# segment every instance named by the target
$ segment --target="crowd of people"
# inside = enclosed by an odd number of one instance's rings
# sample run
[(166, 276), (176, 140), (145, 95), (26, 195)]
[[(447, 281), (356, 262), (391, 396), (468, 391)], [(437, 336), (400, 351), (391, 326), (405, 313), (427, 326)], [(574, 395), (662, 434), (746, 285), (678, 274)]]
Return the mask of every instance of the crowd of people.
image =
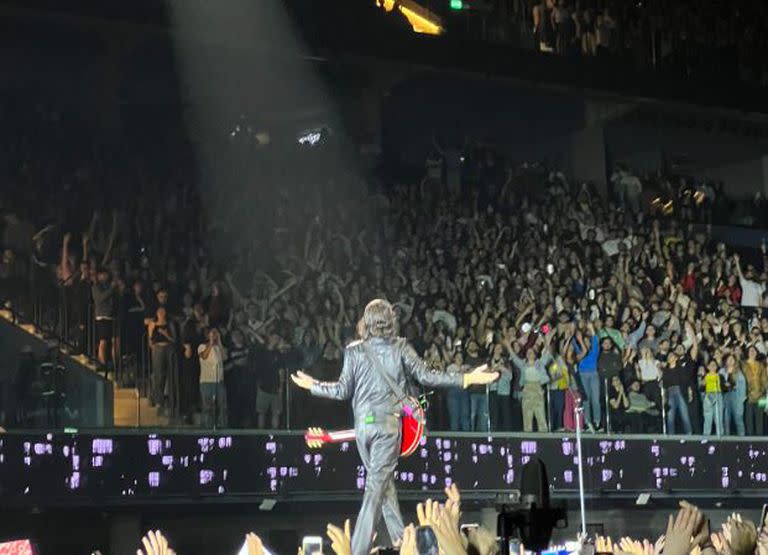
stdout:
[[(734, 512), (718, 529), (712, 528), (709, 520), (699, 508), (683, 500), (676, 514), (671, 514), (665, 531), (656, 538), (639, 540), (627, 537), (615, 540), (605, 536), (598, 536), (594, 538), (580, 537), (564, 544), (568, 553), (583, 554), (592, 553), (618, 555), (684, 555), (692, 554), (711, 555), (765, 555), (768, 551), (768, 522), (756, 524)], [(417, 505), (417, 520), (405, 528), (402, 538), (397, 539), (394, 551), (404, 555), (444, 554), (449, 555), (500, 555), (502, 542), (497, 538), (496, 532), (477, 525), (462, 527), (461, 496), (455, 485), (446, 489), (447, 499), (444, 503), (428, 500)], [(351, 555), (351, 525), (348, 519), (342, 527), (328, 523), (324, 542), (334, 555)], [(141, 555), (170, 555), (173, 551), (167, 538), (159, 531), (150, 531), (142, 540)], [(246, 555), (264, 555), (270, 552), (259, 536), (251, 532), (246, 535), (241, 554)], [(504, 539), (518, 548), (520, 554), (530, 553), (519, 536)], [(302, 555), (306, 552), (300, 545), (298, 552)], [(378, 553), (386, 550), (377, 548)]]
[[(120, 382), (139, 385), (152, 402), (177, 422), (236, 427), (347, 426), (347, 411), (286, 387), (286, 372), (303, 367), (319, 379), (333, 379), (340, 371), (344, 346), (354, 338), (356, 321), (370, 298), (387, 297), (399, 310), (401, 332), (437, 371), (460, 372), (486, 361), (503, 375), (493, 387), (428, 393), (430, 429), (464, 431), (552, 431), (576, 429), (575, 408), (584, 406), (583, 425), (594, 431), (762, 435), (766, 426), (762, 402), (768, 389), (765, 247), (739, 254), (709, 239), (707, 224), (728, 205), (721, 190), (706, 184), (672, 188), (672, 178), (654, 178), (670, 199), (661, 203), (647, 180), (618, 165), (611, 176), (610, 197), (535, 163), (512, 167), (490, 152), (467, 152), (464, 162), (449, 164), (450, 153), (441, 150), (443, 172), (429, 164), (421, 183), (368, 184), (338, 169), (317, 171), (327, 153), (305, 152), (307, 167), (287, 179), (280, 164), (258, 166), (261, 185), (227, 196), (197, 184), (179, 156), (159, 167), (134, 159), (99, 161), (88, 151), (45, 155), (20, 148), (17, 135), (7, 147), (10, 187), (3, 190), (1, 294), (6, 303), (66, 339), (70, 349), (94, 355), (103, 371)], [(61, 119), (45, 116), (40, 123), (52, 145)]]
[[(768, 73), (763, 54), (767, 46), (764, 38), (765, 4), (758, 1), (740, 2), (738, 6), (714, 2), (694, 2), (684, 1), (671, 3), (655, 0), (645, 0), (637, 2), (618, 2), (610, 0), (504, 0), (497, 2), (476, 1), (464, 2), (470, 10), (486, 17), (480, 38), (530, 47), (540, 52), (583, 57), (609, 56), (643, 70), (653, 70), (680, 77), (735, 79), (762, 86), (768, 83)], [(449, 32), (456, 34), (465, 33), (466, 24), (449, 27)], [(436, 11), (443, 6), (429, 4)]]

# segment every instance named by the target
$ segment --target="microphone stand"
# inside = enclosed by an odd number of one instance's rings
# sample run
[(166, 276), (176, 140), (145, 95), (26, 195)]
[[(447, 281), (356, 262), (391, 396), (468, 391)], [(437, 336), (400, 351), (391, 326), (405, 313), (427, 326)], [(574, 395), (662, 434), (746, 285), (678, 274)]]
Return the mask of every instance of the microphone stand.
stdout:
[(578, 464), (579, 498), (580, 505), (581, 531), (582, 535), (586, 537), (586, 526), (585, 503), (583, 468), (582, 451), (582, 440), (581, 436), (583, 409), (580, 398), (576, 403), (574, 410), (576, 429), (577, 458)]

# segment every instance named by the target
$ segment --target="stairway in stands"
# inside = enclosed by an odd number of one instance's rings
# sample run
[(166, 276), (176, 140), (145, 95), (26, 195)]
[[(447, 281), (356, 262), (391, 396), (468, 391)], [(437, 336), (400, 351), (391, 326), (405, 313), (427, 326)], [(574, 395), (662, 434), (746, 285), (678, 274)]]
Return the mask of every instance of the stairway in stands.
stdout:
[(113, 404), (114, 408), (114, 426), (119, 427), (161, 427), (168, 426), (169, 422), (168, 417), (159, 415), (157, 408), (151, 406), (149, 400), (145, 397), (140, 396), (138, 388), (132, 387), (118, 387), (115, 383)]
[[(117, 427), (161, 427), (168, 426), (170, 420), (165, 416), (159, 415), (157, 409), (151, 406), (148, 399), (141, 396), (138, 387), (121, 387), (110, 375), (109, 380), (113, 386), (113, 425)], [(41, 341), (54, 341), (58, 338), (52, 337), (50, 333), (43, 334), (41, 330), (32, 324), (15, 322), (11, 313), (6, 310), (0, 310), (0, 318), (4, 319), (23, 331)], [(62, 356), (70, 359), (79, 365), (93, 372), (98, 373), (96, 364), (94, 360), (84, 355), (73, 355), (65, 348), (59, 347)]]

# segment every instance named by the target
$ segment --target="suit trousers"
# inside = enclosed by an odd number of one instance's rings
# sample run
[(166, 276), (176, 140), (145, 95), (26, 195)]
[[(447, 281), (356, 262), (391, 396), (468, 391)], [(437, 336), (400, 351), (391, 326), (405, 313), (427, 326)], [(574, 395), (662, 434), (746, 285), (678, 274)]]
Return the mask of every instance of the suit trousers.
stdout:
[(365, 488), (362, 505), (355, 525), (351, 543), (352, 555), (369, 555), (376, 530), (383, 515), (388, 533), (393, 544), (401, 540), (404, 529), (404, 525), (397, 497), (394, 474), (400, 451), (401, 437), (400, 416), (386, 415), (382, 417), (376, 416), (373, 423), (366, 423), (364, 418), (356, 421), (356, 442), (361, 459), (366, 471)]

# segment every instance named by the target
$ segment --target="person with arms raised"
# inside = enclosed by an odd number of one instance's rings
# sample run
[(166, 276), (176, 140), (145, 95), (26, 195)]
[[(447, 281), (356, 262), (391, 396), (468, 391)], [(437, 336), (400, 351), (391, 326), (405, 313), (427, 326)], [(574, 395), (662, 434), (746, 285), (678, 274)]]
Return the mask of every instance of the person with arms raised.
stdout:
[(352, 555), (368, 555), (378, 523), (383, 516), (391, 541), (396, 544), (402, 537), (404, 526), (397, 499), (394, 477), (400, 446), (400, 420), (403, 407), (403, 392), (410, 379), (428, 387), (442, 387), (480, 385), (491, 383), (498, 378), (498, 372), (487, 372), (487, 365), (483, 365), (463, 374), (434, 373), (405, 340), (397, 336), (397, 318), (391, 303), (382, 299), (375, 299), (367, 305), (357, 327), (359, 339), (346, 347), (341, 375), (336, 382), (321, 382), (300, 371), (291, 376), (295, 384), (319, 397), (340, 400), (352, 399), (357, 447), (366, 470), (365, 493), (352, 538)]

